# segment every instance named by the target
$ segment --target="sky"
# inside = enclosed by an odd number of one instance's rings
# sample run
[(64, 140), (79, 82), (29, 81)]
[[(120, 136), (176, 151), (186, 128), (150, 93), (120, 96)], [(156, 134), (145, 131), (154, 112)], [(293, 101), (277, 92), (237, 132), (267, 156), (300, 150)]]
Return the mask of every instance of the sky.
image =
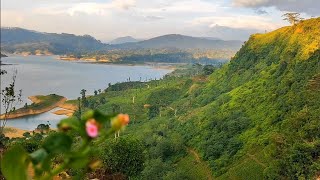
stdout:
[(273, 30), (289, 24), (283, 20), (282, 14), (289, 12), (299, 12), (304, 18), (316, 17), (320, 15), (320, 0), (89, 0), (1, 0), (1, 27), (19, 27), (43, 32), (68, 33), (80, 35), (88, 34), (104, 42), (106, 42), (118, 37), (129, 36), (141, 39), (146, 39), (167, 34), (180, 34), (201, 37), (215, 37), (227, 40), (246, 40), (250, 34)]

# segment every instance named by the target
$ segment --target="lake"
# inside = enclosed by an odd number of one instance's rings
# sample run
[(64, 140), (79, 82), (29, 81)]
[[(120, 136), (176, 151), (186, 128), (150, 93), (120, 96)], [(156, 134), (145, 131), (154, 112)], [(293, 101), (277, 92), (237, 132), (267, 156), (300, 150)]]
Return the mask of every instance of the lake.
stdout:
[[(145, 66), (141, 65), (137, 66), (125, 65), (99, 64), (76, 62), (57, 60), (59, 56), (10, 56), (12, 57), (2, 58), (3, 63), (13, 65), (2, 65), (1, 69), (7, 70), (8, 74), (1, 76), (1, 89), (8, 85), (11, 81), (13, 72), (17, 69), (16, 90), (22, 89), (22, 96), (23, 102), (19, 104), (19, 107), (23, 106), (25, 102), (31, 103), (27, 98), (28, 96), (37, 95), (41, 95), (56, 94), (64, 96), (69, 99), (75, 99), (80, 96), (80, 89), (86, 89), (88, 95), (92, 95), (94, 91), (99, 89), (103, 90), (107, 87), (108, 83), (114, 84), (118, 82), (125, 82), (130, 78), (131, 81), (158, 79), (172, 71), (168, 69), (157, 69), (150, 66)], [(32, 130), (37, 127), (37, 124), (50, 122), (51, 126), (54, 127), (59, 120), (66, 116), (56, 115), (49, 112), (43, 114), (10, 120), (9, 119), (6, 126), (16, 127), (21, 129)]]

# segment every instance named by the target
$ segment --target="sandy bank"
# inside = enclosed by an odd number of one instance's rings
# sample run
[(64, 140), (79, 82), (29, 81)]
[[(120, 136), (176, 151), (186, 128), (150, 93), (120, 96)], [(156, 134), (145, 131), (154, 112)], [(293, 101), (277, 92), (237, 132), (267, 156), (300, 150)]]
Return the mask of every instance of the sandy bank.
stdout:
[(79, 108), (77, 106), (69, 103), (64, 103), (60, 104), (57, 106), (63, 109), (74, 111), (75, 111)]
[(65, 115), (69, 117), (71, 117), (73, 115), (74, 111), (62, 109), (63, 110), (58, 110), (54, 112), (53, 113), (53, 114), (60, 115)]
[(16, 128), (10, 127), (5, 127), (4, 132), (5, 136), (10, 138), (23, 137), (23, 135), (25, 132), (29, 132), (28, 131)]
[(59, 104), (61, 105), (57, 106), (63, 109), (59, 110), (56, 111), (52, 113), (54, 114), (59, 115), (65, 115), (69, 117), (71, 117), (74, 113), (77, 109), (78, 111), (78, 106), (76, 106), (76, 105), (65, 102), (66, 103)]

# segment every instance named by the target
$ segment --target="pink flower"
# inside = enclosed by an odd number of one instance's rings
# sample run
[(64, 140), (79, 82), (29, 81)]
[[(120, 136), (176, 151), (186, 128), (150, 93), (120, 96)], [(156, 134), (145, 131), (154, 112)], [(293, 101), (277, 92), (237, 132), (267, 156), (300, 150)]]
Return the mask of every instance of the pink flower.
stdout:
[(94, 138), (98, 136), (99, 132), (99, 128), (97, 122), (93, 119), (91, 119), (87, 121), (86, 124), (86, 131), (89, 137)]

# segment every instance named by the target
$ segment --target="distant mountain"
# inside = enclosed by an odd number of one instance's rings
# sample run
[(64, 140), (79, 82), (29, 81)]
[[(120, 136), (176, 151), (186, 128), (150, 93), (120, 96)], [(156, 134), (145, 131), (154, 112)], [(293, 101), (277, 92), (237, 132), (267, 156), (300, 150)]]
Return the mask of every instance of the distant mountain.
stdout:
[(196, 37), (186, 36), (178, 34), (168, 34), (170, 35), (165, 35), (138, 42), (134, 43), (127, 43), (119, 45), (114, 45), (113, 48), (135, 49), (156, 49), (167, 48), (188, 49), (227, 49), (236, 50), (240, 48), (243, 42), (241, 41), (235, 41), (213, 40), (208, 40), (210, 39)]
[(89, 35), (78, 36), (78, 35), (64, 33), (60, 34), (54, 33), (48, 33), (40, 32), (19, 28), (1, 28), (1, 46), (2, 52), (11, 53), (36, 54), (76, 54), (74, 55), (90, 53), (98, 51), (102, 51), (118, 49), (118, 50), (125, 49), (139, 50), (140, 49), (199, 49), (230, 50), (238, 50), (243, 43), (240, 41), (226, 41), (214, 38), (183, 36), (185, 35), (173, 34), (165, 35), (141, 41), (129, 36), (115, 39), (109, 44), (105, 44)]
[(113, 40), (108, 43), (111, 44), (120, 44), (129, 43), (137, 42), (141, 41), (130, 36), (126, 36), (124, 37), (120, 37)]
[(210, 40), (222, 40), (222, 39), (214, 37), (198, 37), (200, 38)]
[(32, 54), (41, 53), (65, 54), (70, 53), (81, 53), (90, 51), (99, 50), (105, 47), (105, 45), (91, 36), (87, 35), (79, 36), (73, 34), (61, 33), (63, 34), (51, 33), (44, 33), (25, 29), (19, 28), (1, 28), (1, 47), (2, 51), (11, 53), (28, 52)]

